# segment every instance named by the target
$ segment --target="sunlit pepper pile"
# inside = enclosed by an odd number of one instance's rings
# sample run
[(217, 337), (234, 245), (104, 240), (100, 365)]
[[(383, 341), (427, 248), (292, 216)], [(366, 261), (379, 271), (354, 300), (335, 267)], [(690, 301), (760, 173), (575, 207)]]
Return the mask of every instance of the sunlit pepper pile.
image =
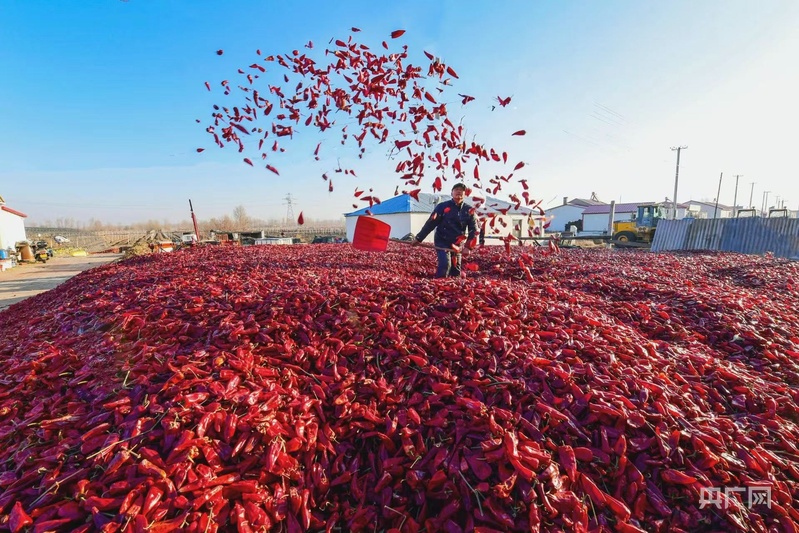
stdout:
[(799, 263), (774, 258), (721, 254), (662, 255), (637, 251), (551, 250), (528, 247), (471, 253), (465, 279), (433, 280), (434, 254), (393, 243), (386, 253), (360, 253), (346, 245), (264, 246), (236, 249), (205, 248), (148, 256), (96, 268), (0, 313), (0, 531), (268, 531), (794, 531), (797, 526), (799, 335)]

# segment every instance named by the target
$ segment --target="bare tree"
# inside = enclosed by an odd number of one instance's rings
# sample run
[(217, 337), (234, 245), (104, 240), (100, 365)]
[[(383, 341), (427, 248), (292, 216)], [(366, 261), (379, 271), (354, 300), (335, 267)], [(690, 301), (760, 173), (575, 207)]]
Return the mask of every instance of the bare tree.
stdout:
[(233, 213), (233, 221), (235, 225), (236, 229), (242, 230), (248, 228), (251, 222), (251, 220), (246, 211), (245, 207), (243, 205), (239, 205), (234, 208)]
[(229, 215), (225, 215), (224, 217), (220, 218), (211, 218), (208, 222), (210, 229), (222, 231), (232, 231), (236, 228), (233, 219)]

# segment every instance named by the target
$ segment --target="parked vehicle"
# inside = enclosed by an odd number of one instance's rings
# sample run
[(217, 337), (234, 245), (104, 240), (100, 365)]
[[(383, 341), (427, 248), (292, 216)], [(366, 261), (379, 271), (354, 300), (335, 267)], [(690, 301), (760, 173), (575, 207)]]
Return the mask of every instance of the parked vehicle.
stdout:
[(180, 238), (181, 244), (185, 246), (193, 246), (197, 244), (197, 237), (195, 233), (189, 232), (183, 232)]
[(53, 256), (52, 248), (50, 249), (46, 241), (37, 241), (34, 246), (34, 257), (37, 262), (46, 262), (49, 258)]
[(329, 236), (317, 236), (310, 242), (313, 244), (339, 243), (346, 242), (346, 238), (341, 237)]

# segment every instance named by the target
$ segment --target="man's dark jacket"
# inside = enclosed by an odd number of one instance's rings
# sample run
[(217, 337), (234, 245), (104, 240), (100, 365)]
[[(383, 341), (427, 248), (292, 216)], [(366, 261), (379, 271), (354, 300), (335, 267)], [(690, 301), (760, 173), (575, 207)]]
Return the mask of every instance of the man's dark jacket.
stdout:
[(459, 237), (465, 235), (468, 229), (468, 240), (475, 239), (477, 232), (477, 221), (473, 207), (465, 202), (458, 206), (452, 199), (438, 204), (416, 237), (417, 241), (422, 241), (435, 229), (434, 243), (436, 247), (448, 248), (455, 244)]

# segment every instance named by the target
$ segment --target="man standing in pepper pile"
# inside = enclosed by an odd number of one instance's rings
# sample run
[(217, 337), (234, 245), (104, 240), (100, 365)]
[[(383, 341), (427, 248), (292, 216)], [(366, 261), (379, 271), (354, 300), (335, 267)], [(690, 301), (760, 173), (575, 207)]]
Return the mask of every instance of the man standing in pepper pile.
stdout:
[[(464, 248), (468, 250), (476, 245), (477, 221), (475, 214), (475, 210), (471, 205), (464, 202), (466, 187), (463, 183), (456, 183), (451, 190), (452, 199), (437, 205), (427, 221), (411, 243), (418, 246), (435, 228), (434, 242), (437, 254), (438, 265), (435, 278), (457, 277), (461, 275), (461, 246), (466, 240)], [(468, 241), (466, 235), (468, 229)]]

